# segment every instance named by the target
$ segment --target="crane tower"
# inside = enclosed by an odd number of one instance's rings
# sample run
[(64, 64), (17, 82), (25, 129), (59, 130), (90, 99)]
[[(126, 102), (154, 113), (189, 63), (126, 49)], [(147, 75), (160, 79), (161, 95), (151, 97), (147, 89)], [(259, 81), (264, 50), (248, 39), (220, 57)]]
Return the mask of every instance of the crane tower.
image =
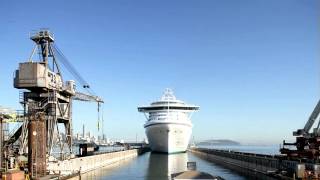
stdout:
[[(72, 153), (72, 98), (75, 94), (75, 82), (71, 80), (64, 83), (60, 68), (55, 56), (54, 45), (54, 36), (47, 30), (42, 30), (31, 35), (30, 39), (34, 41), (35, 45), (30, 58), (27, 62), (20, 63), (18, 68), (15, 73), (14, 82), (14, 87), (20, 89), (24, 89), (22, 100), (25, 116), (28, 117), (24, 124), (21, 136), (22, 139), (28, 139), (28, 148), (29, 170), (31, 174), (37, 173), (41, 175), (41, 174), (45, 173), (46, 159), (47, 155), (51, 156), (54, 148), (59, 147), (61, 156), (65, 153), (71, 155)], [(40, 58), (37, 62), (32, 60), (33, 55), (37, 49)], [(62, 134), (59, 130), (59, 124), (63, 124), (64, 128), (64, 132)]]

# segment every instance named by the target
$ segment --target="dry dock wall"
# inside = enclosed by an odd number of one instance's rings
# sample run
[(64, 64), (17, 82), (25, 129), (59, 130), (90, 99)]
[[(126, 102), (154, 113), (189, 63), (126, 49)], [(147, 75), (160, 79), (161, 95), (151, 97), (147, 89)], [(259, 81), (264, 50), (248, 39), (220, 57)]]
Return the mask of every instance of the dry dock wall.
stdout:
[(253, 171), (260, 173), (266, 174), (277, 171), (279, 166), (278, 160), (268, 155), (264, 156), (258, 156), (260, 155), (252, 156), (254, 155), (249, 155), (249, 153), (243, 153), (228, 151), (213, 150), (203, 149), (190, 149), (189, 151), (193, 153), (210, 161), (223, 163), (226, 164)]
[(119, 161), (138, 156), (138, 149), (132, 149), (134, 150), (130, 150), (114, 152), (102, 154), (76, 158), (62, 161), (54, 162), (49, 162), (48, 165), (47, 170), (48, 170), (50, 174), (54, 174), (64, 176), (85, 173), (92, 170), (112, 164)]
[(274, 177), (278, 179), (282, 179), (301, 178), (313, 178), (320, 179), (320, 164), (308, 162), (303, 162), (295, 160), (290, 160), (283, 156), (276, 156), (260, 154), (248, 153), (231, 151), (223, 150), (212, 149), (200, 148), (195, 148), (188, 150), (191, 152), (200, 157), (209, 161), (216, 162), (229, 167), (237, 169), (241, 169), (265, 175)]

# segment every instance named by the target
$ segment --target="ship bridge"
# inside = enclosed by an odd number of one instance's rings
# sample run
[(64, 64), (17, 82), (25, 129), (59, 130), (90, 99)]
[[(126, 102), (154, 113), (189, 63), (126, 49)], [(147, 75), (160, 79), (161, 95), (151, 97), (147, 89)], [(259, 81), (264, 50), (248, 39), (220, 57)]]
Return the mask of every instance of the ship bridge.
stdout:
[(141, 112), (162, 111), (160, 110), (175, 110), (194, 111), (199, 110), (199, 106), (188, 104), (180, 100), (177, 100), (173, 93), (173, 92), (171, 89), (167, 88), (164, 93), (160, 100), (158, 101), (153, 102), (150, 106), (146, 106), (138, 107), (138, 111)]

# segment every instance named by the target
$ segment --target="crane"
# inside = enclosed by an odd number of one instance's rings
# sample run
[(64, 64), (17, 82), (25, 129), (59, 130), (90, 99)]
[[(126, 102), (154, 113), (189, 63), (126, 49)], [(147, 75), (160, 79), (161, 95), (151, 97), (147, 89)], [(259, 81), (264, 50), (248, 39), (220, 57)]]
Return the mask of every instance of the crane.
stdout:
[(318, 136), (320, 132), (319, 126), (320, 124), (320, 120), (318, 123), (316, 128), (311, 133), (309, 132), (314, 125), (316, 121), (317, 120), (320, 113), (320, 100), (319, 100), (313, 111), (310, 116), (303, 129), (299, 129), (292, 134), (295, 136)]
[[(280, 150), (280, 152), (290, 158), (301, 159), (307, 159), (310, 161), (319, 162), (320, 158), (320, 122), (319, 118), (320, 110), (320, 99), (317, 104), (308, 119), (303, 129), (297, 129), (299, 130), (293, 132), (293, 136), (296, 136), (296, 142), (292, 143), (287, 143), (283, 140), (283, 146)], [(314, 127), (312, 131), (311, 132), (312, 127)], [(290, 147), (294, 147), (295, 148), (290, 148)]]
[[(54, 36), (48, 29), (42, 29), (41, 30), (30, 34), (30, 38), (35, 44), (31, 54), (27, 62), (19, 63), (19, 68), (15, 71), (14, 84), (15, 88), (25, 90), (22, 95), (22, 104), (24, 108), (24, 116), (27, 117), (22, 126), (17, 131), (21, 131), (21, 135), (24, 142), (22, 143), (20, 153), (23, 153), (26, 146), (26, 141), (28, 141), (28, 152), (29, 170), (32, 177), (37, 179), (37, 174), (41, 175), (45, 175), (46, 163), (46, 157), (52, 157), (54, 147), (59, 147), (60, 151), (60, 159), (64, 159), (72, 156), (72, 104), (73, 100), (90, 101), (94, 101), (98, 103), (98, 114), (100, 105), (103, 101), (101, 97), (96, 96), (89, 85), (56, 45)], [(63, 74), (63, 67), (72, 74), (77, 81), (71, 80), (65, 81)], [(76, 83), (80, 84), (88, 93), (81, 93), (76, 90)], [(36, 51), (39, 56), (39, 60), (33, 60)], [(59, 124), (64, 125), (64, 132), (60, 131)]]

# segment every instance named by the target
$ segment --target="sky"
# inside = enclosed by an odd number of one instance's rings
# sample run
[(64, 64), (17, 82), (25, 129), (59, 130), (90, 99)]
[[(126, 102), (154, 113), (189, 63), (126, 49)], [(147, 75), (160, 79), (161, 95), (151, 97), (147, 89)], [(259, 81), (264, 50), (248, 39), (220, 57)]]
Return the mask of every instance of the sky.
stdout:
[[(28, 61), (34, 44), (29, 38), (29, 32), (43, 28), (49, 28), (55, 37), (55, 43), (96, 93), (106, 101), (103, 107), (104, 131), (109, 138), (131, 140), (145, 138), (143, 125), (145, 121), (144, 115), (137, 112), (137, 106), (146, 105), (160, 98), (165, 88), (172, 88), (177, 98), (189, 103), (199, 105), (201, 110), (192, 115), (194, 140), (217, 139), (229, 139), (238, 141), (244, 144), (280, 144), (283, 139), (292, 140), (292, 131), (303, 127), (319, 98), (320, 82), (319, 55), (319, 0), (211, 0), (191, 1), (179, 0), (149, 1), (145, 0), (89, 1), (65, 1), (59, 0), (48, 3), (41, 1), (33, 1), (1, 0), (0, 8), (0, 105), (17, 109), (23, 109), (18, 102), (20, 92), (13, 87), (14, 72), (20, 62)], [(74, 133), (82, 132), (82, 125), (86, 124), (86, 130), (98, 135), (96, 105), (95, 103), (74, 102), (73, 117)], [(66, 71), (64, 77), (72, 79)]]

